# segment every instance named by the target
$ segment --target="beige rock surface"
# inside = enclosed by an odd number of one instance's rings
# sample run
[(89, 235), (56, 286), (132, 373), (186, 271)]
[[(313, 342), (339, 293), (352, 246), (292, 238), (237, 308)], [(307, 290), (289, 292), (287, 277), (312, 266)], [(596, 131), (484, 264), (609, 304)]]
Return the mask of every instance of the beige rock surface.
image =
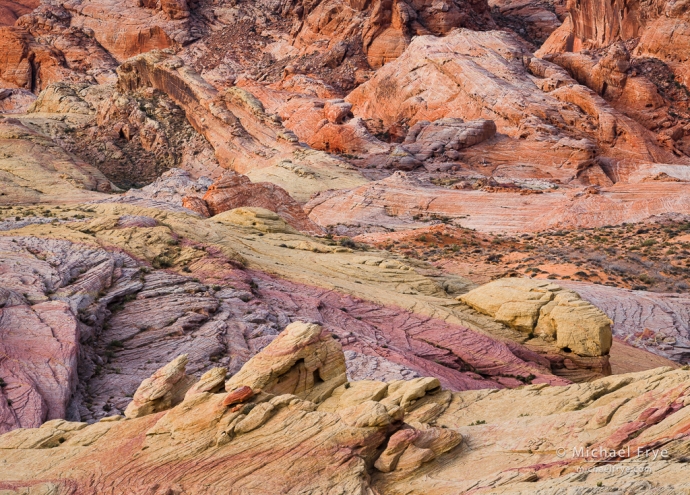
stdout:
[[(391, 382), (347, 382), (326, 395), (321, 405), (289, 394), (276, 395), (263, 392), (234, 407), (223, 406), (224, 394), (202, 393), (193, 395), (166, 412), (123, 421), (104, 421), (91, 425), (54, 420), (38, 429), (20, 429), (0, 437), (0, 460), (7, 469), (0, 470), (0, 481), (14, 493), (51, 486), (55, 490), (79, 489), (82, 493), (110, 493), (140, 487), (199, 493), (217, 493), (222, 490), (264, 493), (290, 486), (288, 493), (340, 490), (352, 494), (391, 493), (432, 494), (472, 492), (479, 493), (559, 493), (564, 483), (576, 490), (595, 491), (604, 484), (626, 488), (629, 493), (679, 493), (688, 488), (684, 460), (688, 447), (688, 370), (658, 369), (563, 387), (532, 385), (517, 390), (450, 392), (441, 389), (436, 379)], [(258, 383), (271, 383), (274, 371), (256, 364), (276, 361), (260, 354), (239, 373)], [(300, 322), (299, 330), (281, 334), (284, 343), (305, 343), (300, 337), (319, 334), (321, 330)], [(577, 469), (602, 466), (599, 449), (616, 471), (592, 470), (584, 477)], [(281, 361), (295, 359), (306, 347), (286, 346), (296, 352), (281, 355)], [(634, 464), (643, 474), (632, 477), (624, 470)], [(316, 346), (337, 353), (327, 339)], [(660, 447), (656, 457), (644, 454)], [(98, 488), (90, 485), (94, 477), (99, 480)], [(229, 462), (239, 469), (224, 469)], [(312, 394), (311, 383), (303, 391)], [(180, 469), (193, 464), (196, 469)]]
[(48, 137), (30, 129), (17, 120), (9, 118), (0, 119), (0, 148), (3, 154), (0, 160), (0, 192), (3, 204), (73, 203), (84, 202), (104, 197), (104, 193), (112, 191), (111, 184), (103, 174), (94, 167), (76, 158), (65, 151)]
[(331, 394), (332, 390), (347, 380), (344, 356), (340, 345), (318, 325), (295, 322), (288, 326), (283, 333), (243, 367), (241, 371), (229, 379), (224, 386), (229, 393), (239, 387), (246, 386), (276, 395), (290, 394), (318, 403)]
[(187, 355), (181, 355), (157, 371), (149, 378), (143, 381), (135, 393), (131, 402), (124, 412), (126, 418), (136, 418), (168, 409), (180, 402), (187, 392), (190, 386), (189, 379), (185, 374), (185, 370), (188, 359)]
[(498, 321), (527, 334), (537, 334), (548, 340), (555, 340), (557, 346), (582, 356), (600, 356), (608, 354), (612, 344), (611, 320), (600, 310), (592, 304), (584, 300), (574, 291), (564, 289), (555, 283), (517, 278), (508, 278), (491, 282), (458, 297), (460, 300), (477, 310), (493, 317)]

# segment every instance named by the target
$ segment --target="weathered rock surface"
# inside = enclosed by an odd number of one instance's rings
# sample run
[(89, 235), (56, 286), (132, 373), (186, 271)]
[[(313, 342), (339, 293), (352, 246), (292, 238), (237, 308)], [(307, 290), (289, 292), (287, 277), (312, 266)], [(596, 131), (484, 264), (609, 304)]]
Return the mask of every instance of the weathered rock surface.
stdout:
[(125, 418), (136, 418), (168, 409), (182, 401), (190, 386), (189, 380), (185, 374), (186, 365), (188, 361), (187, 355), (181, 355), (154, 373), (151, 377), (144, 380), (134, 394), (132, 401), (124, 411)]
[(54, 83), (39, 94), (38, 98), (28, 109), (29, 114), (15, 116), (24, 124), (55, 139), (63, 148), (89, 163), (93, 164), (120, 188), (143, 187), (158, 178), (167, 170), (174, 167), (187, 170), (194, 178), (219, 176), (222, 170), (215, 159), (213, 149), (205, 139), (195, 131), (185, 118), (184, 112), (163, 93), (151, 89), (122, 94), (109, 84), (97, 85)]
[(0, 90), (0, 112), (7, 114), (20, 113), (25, 113), (37, 97), (28, 90), (18, 89), (7, 89)]
[(29, 13), (38, 6), (40, 2), (37, 0), (5, 0), (0, 3), (0, 25), (7, 26), (12, 26), (19, 17)]
[[(0, 434), (0, 491), (11, 493), (416, 493), (602, 493), (616, 487), (630, 493), (678, 493), (687, 489), (688, 370), (655, 367), (688, 362), (688, 302), (682, 294), (646, 294), (587, 284), (512, 279), (476, 286), (500, 273), (499, 254), (484, 251), (498, 232), (521, 243), (538, 237), (540, 253), (510, 253), (522, 273), (546, 277), (560, 257), (544, 245), (581, 241), (557, 229), (601, 227), (690, 212), (690, 111), (687, 104), (686, 11), (683, 2), (596, 2), (481, 0), (269, 0), (53, 1), (37, 4), (0, 4), (0, 111), (12, 114), (0, 126), (0, 312)], [(586, 237), (603, 243), (625, 235), (600, 261), (639, 250), (655, 262), (628, 280), (631, 288), (658, 267), (678, 278), (665, 290), (684, 290), (680, 278), (690, 240), (680, 219), (664, 235), (635, 237), (637, 227), (593, 230)], [(578, 447), (668, 448), (664, 457), (630, 459), (618, 454), (615, 467), (646, 467), (642, 475), (591, 472), (593, 456), (575, 453)], [(343, 237), (368, 232), (395, 236), (394, 229), (418, 229), (428, 257), (418, 261), (404, 246), (384, 252)], [(481, 277), (424, 261), (453, 248), (477, 253)], [(429, 224), (475, 227), (474, 241), (449, 247)]]
[[(462, 290), (462, 280), (429, 277), (431, 266), (409, 266), (397, 260), (358, 255), (349, 249), (312, 240), (287, 227), (261, 231), (258, 216), (244, 228), (222, 218), (227, 212), (212, 219), (118, 203), (76, 210), (83, 219), (77, 221), (66, 207), (58, 223), (26, 226), (21, 237), (4, 237), (6, 245), (22, 254), (16, 269), (4, 272), (2, 285), (41, 305), (27, 306), (33, 311), (66, 301), (64, 331), (72, 329), (74, 352), (80, 340), (79, 379), (77, 383), (74, 359), (65, 370), (72, 379), (55, 383), (59, 400), (41, 399), (64, 414), (71, 419), (91, 420), (124, 411), (138, 385), (178, 354), (189, 355), (186, 373), (197, 377), (220, 364), (234, 374), (251, 356), (271, 343), (277, 334), (297, 317), (319, 322), (333, 332), (348, 351), (350, 373), (367, 378), (408, 378), (432, 373), (451, 389), (497, 388), (521, 385), (517, 377), (533, 376), (532, 381), (559, 384), (568, 383), (552, 373), (560, 374), (560, 365), (518, 344), (525, 337), (465, 307), (449, 308), (455, 303), (446, 291)], [(296, 282), (278, 279), (261, 272), (241, 270), (234, 259), (274, 273), (281, 272)], [(13, 425), (41, 424), (46, 413), (44, 408), (30, 421)], [(109, 254), (100, 243), (130, 252)], [(15, 400), (14, 414), (31, 416)], [(28, 351), (21, 355), (26, 362), (41, 358)], [(30, 319), (19, 327), (23, 336), (32, 324)], [(592, 375), (584, 362), (579, 377)], [(334, 286), (351, 287), (342, 293), (331, 290)], [(369, 303), (359, 297), (373, 295), (377, 299)], [(221, 234), (209, 244), (208, 233)], [(25, 269), (36, 274), (26, 279)], [(8, 393), (16, 386), (8, 380)], [(579, 375), (568, 372), (572, 380)]]
[[(119, 205), (94, 205), (102, 219), (62, 226), (28, 227), (33, 235), (63, 236), (84, 242), (90, 239), (121, 247), (156, 267), (176, 267), (181, 276), (155, 272), (141, 277), (135, 270), (119, 283), (128, 290), (103, 301), (115, 310), (99, 337), (101, 353), (112, 354), (103, 366), (94, 356), (90, 374), (100, 365), (99, 374), (90, 378), (95, 413), (104, 406), (124, 410), (123, 396), (134, 393), (138, 384), (175, 355), (190, 354), (190, 374), (205, 372), (213, 361), (234, 370), (273, 339), (277, 332), (298, 315), (323, 322), (339, 336), (347, 349), (379, 360), (379, 365), (365, 365), (376, 374), (393, 363), (414, 372), (439, 376), (446, 386), (457, 389), (519, 385), (520, 381), (505, 376), (536, 376), (534, 380), (563, 383), (548, 373), (565, 374), (572, 380), (604, 371), (601, 366), (583, 361), (567, 370), (555, 347), (542, 340), (534, 349), (547, 355), (541, 357), (514, 342), (526, 342), (527, 336), (474, 312), (464, 305), (452, 307), (454, 291), (465, 291), (462, 279), (447, 279), (428, 271), (431, 267), (388, 258), (350, 253), (348, 249), (311, 240), (283, 228), (267, 227), (262, 233), (259, 216), (247, 221), (244, 228), (222, 218), (231, 211), (210, 219), (153, 210), (144, 215), (141, 206)], [(227, 258), (208, 257), (200, 247), (212, 240), (213, 246), (255, 268), (276, 273), (298, 282), (293, 284), (251, 271), (251, 278), (228, 265)], [(99, 322), (101, 306), (95, 306), (85, 316)], [(251, 295), (250, 279), (259, 287), (259, 299)], [(229, 283), (237, 289), (226, 292), (220, 289)], [(353, 294), (356, 298), (331, 291), (335, 286), (341, 292)], [(190, 279), (194, 276), (202, 278), (208, 286)], [(166, 335), (165, 345), (158, 343), (161, 335)], [(84, 409), (83, 418), (95, 414)], [(258, 316), (244, 316), (249, 309)], [(400, 307), (414, 309), (415, 316)], [(113, 207), (118, 214), (109, 217)], [(374, 301), (365, 304), (361, 297)]]
[(254, 390), (258, 389), (266, 393), (277, 395), (289, 394), (318, 403), (331, 394), (334, 389), (347, 381), (345, 361), (340, 344), (330, 335), (324, 332), (320, 325), (296, 322), (290, 325), (259, 354), (247, 362), (241, 370), (226, 382), (225, 389), (230, 393), (243, 386), (247, 386)]
[(574, 352), (579, 355), (594, 357), (607, 355), (612, 345), (611, 321), (604, 313), (592, 304), (585, 301), (574, 291), (565, 290), (556, 284), (528, 279), (510, 278), (495, 281), (482, 286), (459, 297), (460, 300), (481, 312), (490, 315), (498, 321), (527, 334), (537, 334), (548, 340), (554, 340), (559, 348)]
[(10, 238), (2, 237), (0, 241), (1, 258), (0, 279), (0, 326), (2, 354), (7, 357), (0, 364), (0, 375), (2, 386), (0, 429), (4, 431), (20, 427), (38, 427), (43, 421), (75, 416), (71, 403), (78, 385), (77, 368), (81, 342), (89, 338), (89, 328), (78, 319), (77, 314), (94, 301), (98, 294), (109, 282), (109, 271), (122, 269), (128, 257), (85, 246), (75, 249), (73, 244), (64, 241), (42, 240), (29, 237)]
[(74, 157), (58, 146), (50, 138), (27, 127), (17, 120), (10, 118), (0, 120), (0, 147), (3, 153), (0, 162), (0, 173), (3, 177), (0, 181), (0, 193), (3, 204), (76, 203), (101, 198), (103, 193), (112, 191), (111, 184), (101, 172), (91, 165)]
[[(527, 168), (531, 158), (538, 163), (541, 175), (564, 182), (576, 181), (604, 185), (610, 183), (598, 157), (606, 157), (606, 162), (623, 169), (634, 164), (659, 162), (689, 164), (657, 144), (655, 136), (641, 125), (616, 110), (589, 88), (578, 84), (559, 66), (533, 56), (514, 35), (498, 31), (478, 32), (460, 29), (444, 38), (425, 36), (417, 37), (401, 57), (376, 72), (375, 76), (349, 94), (345, 100), (351, 103), (354, 116), (382, 123), (384, 131), (406, 122), (410, 126), (420, 121), (434, 121), (442, 118), (487, 119), (494, 121), (499, 133), (507, 136), (513, 151), (509, 166), (514, 169), (521, 159), (515, 160), (515, 154), (521, 155)], [(482, 159), (490, 163), (503, 160), (495, 141), (471, 148), (481, 154)], [(451, 161), (467, 160), (462, 153), (444, 158)], [(539, 157), (547, 154), (553, 159), (548, 166)], [(494, 175), (499, 168), (494, 165)], [(535, 177), (533, 169), (529, 176)]]
[[(53, 490), (79, 489), (83, 493), (114, 493), (128, 487), (211, 493), (216, 490), (275, 491), (289, 485), (291, 492), (344, 490), (348, 493), (457, 493), (472, 490), (477, 493), (523, 493), (526, 489), (557, 494), (564, 483), (581, 490), (596, 490), (605, 483), (627, 484), (629, 493), (645, 493), (653, 485), (658, 493), (675, 493), (688, 488), (684, 460), (688, 447), (688, 370), (658, 369), (564, 387), (533, 385), (516, 390), (447, 392), (434, 377), (392, 382), (348, 381), (326, 393), (315, 394), (315, 402), (289, 394), (261, 392), (224, 406), (225, 393), (202, 393), (191, 396), (166, 412), (128, 420), (104, 421), (91, 425), (53, 420), (37, 429), (22, 429), (0, 436), (0, 458), (5, 466), (0, 479), (11, 490), (48, 486)], [(312, 344), (321, 363), (344, 361), (338, 345), (318, 327), (299, 323), (278, 337), (264, 352), (293, 350), (266, 358), (261, 352), (236, 375), (252, 383), (271, 383), (277, 377), (269, 362), (301, 362), (297, 356)], [(579, 474), (578, 468), (601, 464), (602, 457), (622, 470)], [(624, 470), (640, 463), (645, 474), (632, 482)], [(302, 391), (307, 397), (326, 384), (304, 381)], [(238, 471), (217, 468), (228, 463), (243, 467)], [(192, 463), (198, 468), (193, 470), (178, 468)], [(90, 485), (98, 477), (99, 487)]]
[(662, 294), (639, 291), (630, 291), (603, 286), (571, 282), (562, 284), (576, 291), (585, 299), (594, 304), (607, 314), (613, 321), (612, 329), (615, 336), (634, 346), (644, 349), (686, 365), (690, 359), (690, 331), (688, 315), (690, 303), (686, 294)]
[(202, 198), (210, 215), (217, 215), (223, 212), (242, 207), (252, 207), (268, 209), (280, 215), (291, 226), (301, 231), (312, 233), (319, 233), (323, 231), (307, 217), (302, 208), (285, 190), (271, 183), (252, 183), (247, 177), (234, 173), (228, 173), (212, 184)]
[(638, 184), (619, 184), (601, 189), (577, 190), (560, 189), (541, 194), (522, 195), (519, 189), (497, 191), (452, 189), (421, 181), (409, 173), (397, 172), (388, 178), (345, 191), (328, 191), (317, 195), (305, 205), (305, 210), (314, 222), (335, 231), (343, 225), (375, 230), (382, 224), (395, 229), (420, 227), (425, 225), (415, 220), (415, 216), (446, 218), (461, 226), (481, 231), (514, 233), (536, 231), (552, 228), (589, 228), (615, 224), (640, 222), (655, 215), (673, 212), (690, 213), (690, 189), (687, 183), (649, 181), (642, 187)]
[[(290, 192), (298, 190), (305, 184), (306, 191), (328, 187), (328, 182), (314, 181), (317, 175), (334, 176), (344, 186), (363, 182), (362, 177), (336, 158), (323, 154), (304, 160), (306, 166), (314, 171), (310, 174), (301, 174), (296, 170), (290, 174), (293, 163), (299, 168), (304, 149), (298, 145), (298, 140), (291, 131), (284, 128), (279, 118), (266, 113), (261, 103), (249, 92), (240, 88), (233, 87), (221, 93), (185, 66), (182, 60), (162, 52), (152, 52), (127, 61), (118, 68), (118, 87), (123, 92), (152, 87), (167, 93), (186, 113), (187, 117), (196, 130), (203, 135), (214, 148), (219, 163), (222, 167), (242, 173), (269, 168), (285, 168), (291, 180), (285, 188)], [(282, 181), (276, 181), (282, 186)]]
[(188, 208), (185, 204), (185, 198), (197, 198), (205, 193), (213, 182), (209, 177), (201, 177), (195, 180), (191, 176), (189, 172), (179, 169), (172, 169), (165, 172), (152, 183), (140, 189), (132, 189), (120, 197), (106, 200), (110, 202), (121, 202), (125, 203), (145, 201), (154, 203), (160, 208), (174, 208), (181, 212), (185, 210), (176, 207), (184, 207), (192, 211), (200, 212), (193, 208)]
[(538, 46), (544, 43), (555, 30), (561, 26), (562, 20), (567, 14), (566, 5), (566, 0), (489, 0), (488, 4), (492, 9), (493, 18), (499, 26), (511, 29), (525, 39)]
[(71, 82), (102, 83), (113, 80), (116, 63), (112, 57), (93, 37), (93, 31), (84, 30), (72, 25), (70, 13), (60, 4), (42, 4), (35, 9), (18, 19), (15, 26), (0, 27), (0, 42), (4, 47), (7, 54), (0, 62), (0, 81), (4, 87), (12, 87), (23, 88), (37, 93), (53, 82)]

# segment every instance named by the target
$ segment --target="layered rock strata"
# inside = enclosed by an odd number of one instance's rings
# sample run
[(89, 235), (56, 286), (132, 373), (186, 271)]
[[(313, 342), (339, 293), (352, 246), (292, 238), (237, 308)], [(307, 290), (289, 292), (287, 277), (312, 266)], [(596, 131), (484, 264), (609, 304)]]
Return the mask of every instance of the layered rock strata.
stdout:
[[(0, 437), (0, 455), (6, 468), (0, 475), (7, 490), (78, 490), (87, 493), (114, 493), (129, 485), (167, 491), (211, 493), (219, 489), (263, 493), (289, 486), (291, 491), (325, 491), (338, 489), (353, 493), (445, 493), (472, 490), (477, 493), (520, 493), (527, 489), (556, 494), (563, 482), (583, 490), (594, 490), (606, 483), (628, 483), (628, 492), (641, 493), (652, 486), (670, 493), (688, 488), (683, 461), (687, 448), (688, 371), (663, 368), (566, 387), (530, 386), (518, 390), (448, 393), (434, 377), (390, 382), (367, 381), (336, 383), (344, 381), (343, 357), (338, 344), (317, 326), (294, 324), (236, 375), (230, 394), (198, 392), (168, 411), (125, 420), (117, 415), (92, 425), (55, 420), (37, 429), (20, 429)], [(631, 482), (624, 474), (591, 473), (581, 477), (577, 469), (600, 463), (599, 450), (607, 462), (624, 469), (641, 463), (646, 476)], [(283, 376), (285, 386), (299, 394), (251, 389), (258, 384), (278, 384)], [(309, 381), (309, 369), (325, 373), (325, 382)], [(217, 468), (228, 462), (242, 467), (238, 472)], [(309, 361), (298, 358), (312, 345)], [(643, 454), (663, 445), (656, 457)], [(179, 469), (193, 462), (197, 469)]]

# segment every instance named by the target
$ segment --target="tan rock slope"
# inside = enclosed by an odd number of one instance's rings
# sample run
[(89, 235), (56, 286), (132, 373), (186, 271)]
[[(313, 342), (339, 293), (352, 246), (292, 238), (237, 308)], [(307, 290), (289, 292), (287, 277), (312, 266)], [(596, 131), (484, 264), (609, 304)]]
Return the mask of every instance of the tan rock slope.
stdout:
[(61, 203), (77, 203), (101, 198), (105, 192), (111, 192), (114, 188), (108, 180), (98, 169), (66, 152), (48, 137), (29, 128), (17, 120), (9, 118), (0, 119), (0, 148), (3, 152), (0, 162), (0, 195), (3, 204), (10, 205), (14, 204)]
[(35, 429), (22, 429), (0, 436), (1, 484), (7, 493), (70, 493), (116, 493), (148, 487), (161, 491), (205, 493), (331, 492), (336, 489), (348, 493), (519, 493), (530, 492), (557, 493), (563, 483), (578, 490), (595, 490), (602, 486), (626, 486), (629, 493), (679, 493), (688, 487), (684, 461), (688, 451), (688, 371), (664, 368), (565, 387), (534, 385), (510, 391), (448, 393), (433, 377), (391, 382), (346, 381), (341, 346), (319, 325), (293, 323), (225, 385), (230, 392), (193, 394), (172, 409), (132, 419), (110, 417), (92, 425), (56, 420)]

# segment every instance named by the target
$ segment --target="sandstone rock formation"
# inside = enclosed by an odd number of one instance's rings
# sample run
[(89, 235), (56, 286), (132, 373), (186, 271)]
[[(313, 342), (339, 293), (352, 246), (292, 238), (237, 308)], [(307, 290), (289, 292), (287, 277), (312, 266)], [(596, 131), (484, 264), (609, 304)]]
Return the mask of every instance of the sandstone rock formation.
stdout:
[(614, 335), (634, 346), (652, 350), (656, 354), (670, 358), (681, 363), (688, 363), (690, 344), (690, 329), (687, 324), (689, 320), (686, 314), (690, 307), (686, 294), (657, 294), (640, 291), (629, 291), (603, 286), (571, 282), (562, 284), (576, 291), (584, 298), (605, 312), (613, 321), (612, 329)]
[(318, 403), (331, 394), (333, 390), (347, 380), (344, 356), (341, 347), (332, 336), (324, 332), (320, 325), (295, 322), (290, 325), (258, 355), (253, 358), (235, 375), (226, 382), (225, 389), (230, 392), (245, 386), (275, 395), (289, 394)]
[(321, 229), (309, 219), (300, 206), (285, 190), (270, 183), (258, 183), (254, 184), (245, 176), (233, 173), (226, 173), (223, 177), (211, 185), (202, 198), (210, 215), (217, 215), (222, 212), (242, 207), (255, 207), (267, 209), (275, 212), (287, 221), (290, 225), (299, 230), (312, 233), (321, 233)]
[(39, 3), (37, 0), (22, 0), (18, 1), (10, 0), (5, 0), (0, 5), (0, 24), (4, 26), (10, 26), (14, 24), (17, 19), (23, 15), (30, 13), (34, 8), (38, 7)]
[[(243, 173), (265, 168), (290, 168), (294, 161), (302, 156), (297, 137), (290, 131), (284, 128), (279, 117), (266, 113), (262, 104), (248, 91), (238, 88), (231, 88), (223, 94), (186, 67), (180, 58), (156, 51), (131, 59), (118, 68), (118, 88), (124, 92), (150, 87), (164, 91), (185, 111), (190, 122), (208, 141), (214, 148), (216, 157), (222, 167)], [(299, 190), (305, 181), (313, 183), (305, 188), (309, 190), (315, 186), (312, 179), (321, 174), (335, 176), (336, 180), (343, 179), (342, 184), (357, 182), (358, 174), (346, 171), (348, 167), (332, 157), (323, 154), (305, 161), (315, 171), (310, 174), (301, 174), (296, 169), (294, 174), (288, 174), (292, 179), (287, 191)], [(316, 182), (317, 191), (329, 185)]]
[[(491, 119), (513, 149), (528, 164), (531, 156), (538, 161), (537, 155), (547, 153), (552, 157), (561, 156), (553, 169), (542, 167), (541, 171), (551, 179), (567, 182), (576, 180), (603, 185), (611, 183), (597, 156), (602, 156), (622, 169), (637, 163), (686, 163), (658, 145), (653, 135), (638, 123), (618, 112), (589, 88), (579, 85), (562, 69), (527, 52), (514, 36), (503, 32), (479, 32), (459, 30), (442, 39), (430, 36), (416, 38), (405, 53), (394, 62), (377, 71), (374, 77), (353, 91), (345, 100), (353, 104), (352, 113), (366, 120), (380, 120), (386, 130), (405, 121), (409, 126), (423, 120), (432, 121), (447, 117), (467, 119)], [(499, 162), (507, 157), (491, 155), (498, 151), (494, 141), (484, 148), (475, 147), (487, 162)], [(522, 172), (511, 155), (510, 171), (502, 170), (504, 176)], [(445, 160), (467, 160), (462, 153)], [(429, 80), (435, 81), (433, 88), (426, 85)]]
[(25, 113), (37, 97), (27, 90), (5, 88), (0, 91), (0, 111), (5, 114), (20, 113)]
[(150, 89), (126, 94), (118, 93), (112, 85), (96, 85), (56, 83), (46, 88), (29, 108), (27, 115), (16, 115), (20, 121), (58, 140), (63, 148), (94, 165), (119, 187), (142, 187), (155, 180), (173, 166), (187, 170), (195, 179), (203, 176), (218, 177), (222, 171), (213, 155), (213, 149), (204, 138), (197, 133), (187, 121), (183, 111), (164, 94)]
[(460, 300), (478, 310), (493, 317), (498, 321), (527, 334), (537, 334), (548, 340), (555, 340), (558, 347), (571, 351), (583, 356), (600, 356), (608, 354), (612, 344), (611, 321), (603, 312), (590, 303), (583, 301), (576, 292), (565, 290), (556, 284), (526, 279), (511, 278), (494, 281), (460, 296)]
[[(690, 113), (686, 55), (687, 10), (683, 2), (524, 0), (146, 0), (122, 3), (112, 0), (17, 0), (0, 3), (0, 224), (0, 429), (0, 493), (100, 493), (479, 493), (681, 493), (687, 485), (689, 348), (686, 268), (690, 239)], [(605, 448), (618, 451), (605, 465), (592, 451)]]
[(102, 197), (102, 193), (109, 192), (113, 189), (111, 184), (101, 172), (91, 165), (72, 156), (46, 136), (27, 127), (17, 120), (9, 118), (0, 120), (0, 148), (4, 149), (0, 163), (3, 179), (0, 183), (0, 192), (4, 204), (35, 204), (45, 202), (53, 203), (84, 202)]
[[(206, 493), (211, 485), (216, 489), (267, 492), (289, 486), (291, 490), (312, 491), (345, 490), (349, 493), (443, 493), (473, 490), (477, 493), (519, 493), (527, 489), (555, 494), (564, 483), (582, 490), (595, 490), (604, 483), (631, 483), (625, 475), (594, 471), (582, 477), (577, 469), (604, 461), (622, 469), (641, 463), (646, 476), (628, 485), (630, 493), (642, 493), (651, 486), (671, 493), (688, 488), (683, 464), (687, 445), (688, 370), (657, 369), (566, 387), (532, 385), (517, 390), (448, 392), (433, 378), (389, 382), (364, 381), (346, 382), (326, 393), (323, 388), (328, 383), (302, 382), (302, 395), (312, 396), (315, 402), (277, 390), (275, 394), (261, 390), (225, 405), (226, 393), (196, 393), (166, 412), (125, 420), (115, 417), (90, 425), (53, 420), (36, 429), (22, 429), (0, 436), (0, 457), (7, 468), (0, 473), (0, 480), (15, 493), (26, 488), (57, 491), (76, 488), (85, 493), (102, 493), (131, 487)], [(343, 358), (336, 343), (317, 326), (296, 324), (263, 352), (284, 351), (269, 358), (260, 353), (242, 369), (232, 387), (243, 382), (271, 384), (277, 377), (269, 363), (300, 363), (298, 356), (312, 345), (309, 357), (337, 364), (333, 370), (341, 374)], [(243, 467), (238, 471), (217, 468), (229, 462)], [(177, 465), (195, 463), (199, 470), (177, 469)], [(91, 487), (93, 477), (99, 478), (99, 488)], [(121, 472), (137, 473), (136, 481)], [(30, 453), (30, 468), (25, 462)]]
[(511, 29), (525, 39), (538, 46), (544, 43), (554, 31), (561, 26), (563, 18), (567, 15), (566, 0), (489, 0), (488, 4), (492, 9), (492, 15), (498, 26)]
[(3, 87), (18, 87), (37, 93), (52, 83), (69, 81), (73, 82), (102, 83), (113, 79), (116, 64), (112, 56), (101, 47), (93, 38), (93, 32), (72, 26), (70, 13), (61, 5), (44, 4), (40, 6), (18, 19), (15, 26), (0, 27), (0, 42), (5, 48), (7, 54), (0, 63), (0, 81)]
[(190, 385), (189, 380), (185, 374), (185, 368), (188, 361), (187, 355), (181, 355), (157, 371), (149, 378), (143, 381), (135, 393), (131, 402), (124, 412), (126, 418), (136, 418), (168, 409), (182, 401)]
[[(315, 223), (337, 232), (342, 227), (352, 226), (355, 233), (370, 230), (377, 231), (382, 224), (398, 229), (424, 226), (415, 217), (447, 219), (458, 225), (487, 232), (503, 233), (535, 232), (551, 228), (589, 228), (615, 224), (642, 222), (654, 215), (678, 211), (688, 215), (690, 202), (688, 183), (679, 182), (646, 182), (642, 188), (639, 184), (617, 184), (610, 187), (583, 190), (552, 189), (537, 195), (530, 195), (527, 200), (522, 192), (531, 192), (517, 187), (496, 191), (482, 187), (477, 190), (467, 190), (444, 187), (418, 179), (409, 173), (397, 172), (390, 177), (349, 190), (324, 192), (317, 195), (305, 205), (305, 210)], [(467, 182), (475, 182), (478, 178), (470, 176)]]

